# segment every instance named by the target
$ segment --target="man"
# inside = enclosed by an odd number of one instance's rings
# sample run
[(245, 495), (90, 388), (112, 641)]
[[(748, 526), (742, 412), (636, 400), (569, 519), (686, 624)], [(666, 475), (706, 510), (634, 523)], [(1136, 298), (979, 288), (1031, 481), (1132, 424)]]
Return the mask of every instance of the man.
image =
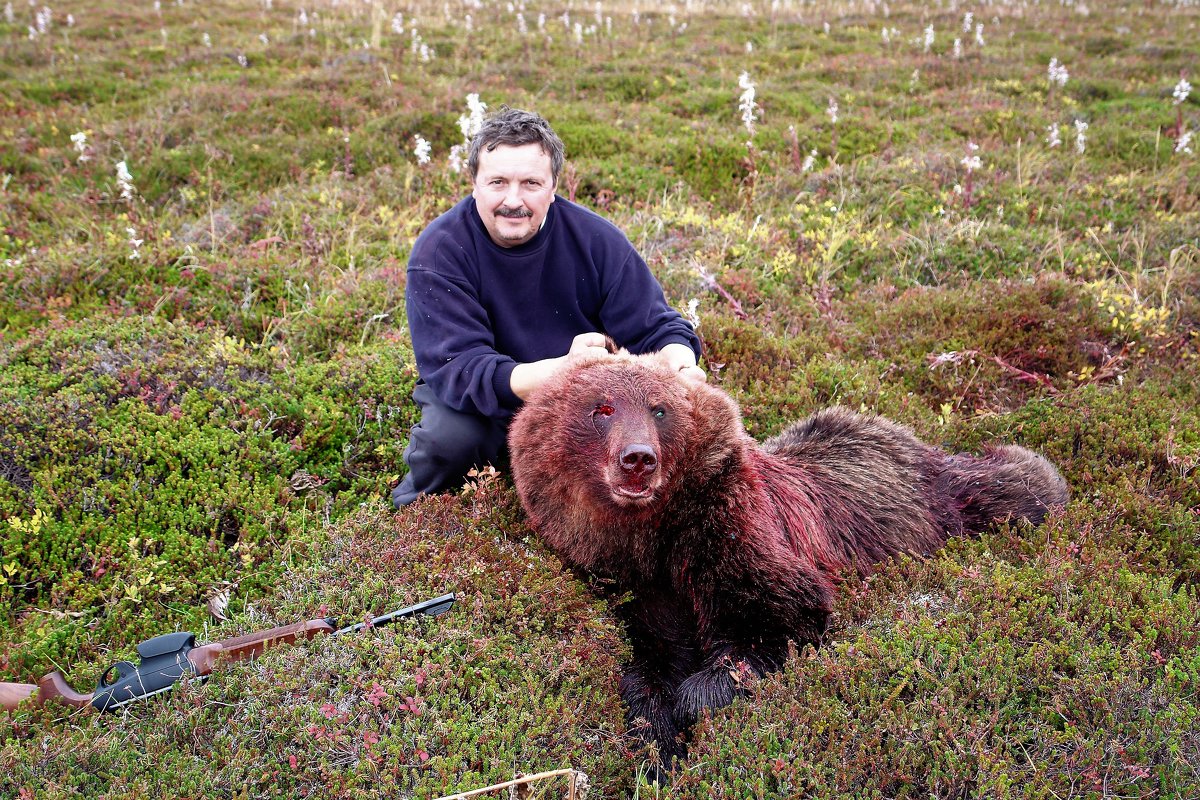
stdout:
[(505, 107), (487, 119), (471, 144), (467, 165), (473, 181), (473, 193), (430, 224), (414, 244), (407, 271), (406, 304), (411, 337), (420, 378), (413, 394), (422, 414), (403, 457), (410, 471), (392, 493), (393, 503), (401, 507), (423, 494), (459, 486), (471, 467), (506, 462), (508, 423), (525, 398), (568, 360), (584, 353), (605, 353), (605, 335), (634, 353), (659, 351), (687, 378), (702, 381), (707, 377), (697, 365), (700, 343), (691, 325), (667, 304), (661, 287), (623, 233), (600, 216), (555, 194), (564, 158), (564, 145), (541, 115)]

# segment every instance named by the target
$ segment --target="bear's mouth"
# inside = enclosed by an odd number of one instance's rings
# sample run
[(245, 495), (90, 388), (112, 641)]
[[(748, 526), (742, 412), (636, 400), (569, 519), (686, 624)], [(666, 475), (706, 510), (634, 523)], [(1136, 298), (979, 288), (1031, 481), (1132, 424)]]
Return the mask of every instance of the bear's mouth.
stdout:
[(654, 499), (655, 488), (645, 483), (629, 483), (612, 487), (611, 492), (613, 499), (620, 503), (638, 505), (648, 503)]

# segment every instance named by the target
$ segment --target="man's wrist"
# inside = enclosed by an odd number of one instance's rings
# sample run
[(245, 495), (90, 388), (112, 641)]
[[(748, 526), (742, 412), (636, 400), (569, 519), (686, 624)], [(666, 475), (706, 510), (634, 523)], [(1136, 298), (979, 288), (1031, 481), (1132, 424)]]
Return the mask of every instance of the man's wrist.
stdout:
[(510, 378), (510, 386), (514, 394), (523, 401), (556, 372), (565, 360), (565, 355), (533, 362), (519, 363), (513, 368)]

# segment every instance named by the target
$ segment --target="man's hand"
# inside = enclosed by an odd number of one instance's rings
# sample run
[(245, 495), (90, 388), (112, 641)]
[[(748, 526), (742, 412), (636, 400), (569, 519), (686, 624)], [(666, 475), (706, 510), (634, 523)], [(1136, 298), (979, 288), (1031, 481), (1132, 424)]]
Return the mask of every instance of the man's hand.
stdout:
[(608, 339), (602, 334), (595, 332), (589, 332), (575, 336), (567, 355), (570, 358), (586, 355), (591, 356), (609, 354), (608, 347)]
[(670, 343), (663, 347), (660, 354), (669, 367), (677, 372), (681, 378), (699, 383), (704, 383), (708, 380), (705, 371), (697, 365), (696, 356), (689, 346), (679, 343)]

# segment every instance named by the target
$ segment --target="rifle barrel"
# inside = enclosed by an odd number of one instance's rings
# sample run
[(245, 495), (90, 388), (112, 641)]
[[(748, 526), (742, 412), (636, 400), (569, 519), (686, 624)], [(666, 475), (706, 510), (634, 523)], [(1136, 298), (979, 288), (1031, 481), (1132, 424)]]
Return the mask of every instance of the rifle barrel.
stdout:
[(421, 614), (428, 616), (438, 616), (449, 611), (456, 599), (456, 594), (450, 593), (373, 618), (370, 622), (361, 622), (344, 627), (333, 632), (333, 637), (348, 633), (356, 633), (369, 627), (377, 627), (388, 624), (400, 619)]

